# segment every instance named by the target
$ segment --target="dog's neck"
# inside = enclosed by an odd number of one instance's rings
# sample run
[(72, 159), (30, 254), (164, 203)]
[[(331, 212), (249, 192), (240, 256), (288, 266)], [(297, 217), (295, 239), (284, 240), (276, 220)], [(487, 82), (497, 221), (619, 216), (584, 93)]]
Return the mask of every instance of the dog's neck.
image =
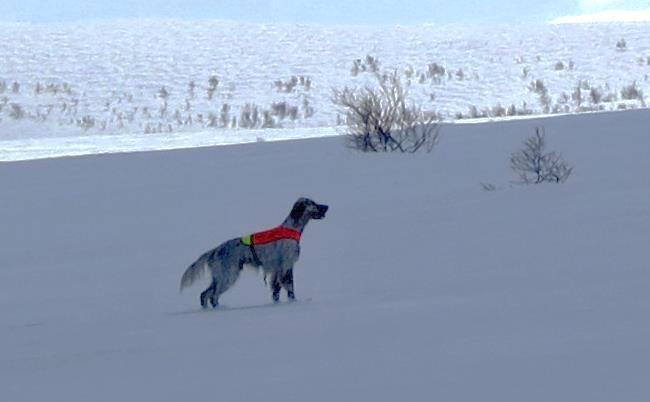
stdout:
[(285, 219), (281, 226), (287, 228), (295, 230), (302, 233), (305, 227), (310, 219), (308, 216), (304, 215), (297, 219), (293, 219), (290, 215)]

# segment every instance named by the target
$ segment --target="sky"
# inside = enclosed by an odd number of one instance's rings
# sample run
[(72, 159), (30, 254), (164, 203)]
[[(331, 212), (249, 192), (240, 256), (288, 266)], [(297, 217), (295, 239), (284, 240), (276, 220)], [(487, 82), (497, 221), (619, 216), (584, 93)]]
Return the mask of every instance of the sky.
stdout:
[(126, 18), (161, 17), (196, 19), (225, 19), (255, 22), (286, 23), (357, 24), (468, 23), (523, 23), (559, 21), (563, 18), (590, 15), (644, 15), (638, 10), (645, 10), (650, 16), (650, 0), (549, 0), (533, 2), (515, 0), (342, 0), (133, 0), (0, 0), (0, 21), (61, 22), (84, 20)]

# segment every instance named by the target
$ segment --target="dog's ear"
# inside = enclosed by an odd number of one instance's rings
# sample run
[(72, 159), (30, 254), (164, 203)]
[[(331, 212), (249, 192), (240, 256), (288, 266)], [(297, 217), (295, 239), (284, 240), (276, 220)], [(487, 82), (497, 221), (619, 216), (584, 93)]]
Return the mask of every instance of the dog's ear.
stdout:
[(297, 221), (303, 216), (306, 207), (304, 201), (300, 198), (294, 205), (290, 213), (290, 217), (295, 221)]

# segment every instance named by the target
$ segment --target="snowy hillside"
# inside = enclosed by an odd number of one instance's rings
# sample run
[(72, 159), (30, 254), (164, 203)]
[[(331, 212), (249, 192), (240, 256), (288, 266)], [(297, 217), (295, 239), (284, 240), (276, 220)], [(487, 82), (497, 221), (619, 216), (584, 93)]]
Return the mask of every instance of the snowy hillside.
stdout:
[[(398, 155), (362, 155), (344, 148), (341, 137), (220, 147), (0, 163), (2, 203), (0, 210), (0, 400), (7, 401), (369, 401), (645, 401), (650, 393), (647, 377), (650, 348), (648, 245), (650, 221), (649, 110), (641, 110), (446, 127), (434, 154)], [(198, 255), (224, 240), (274, 226), (285, 217), (295, 199), (304, 194), (331, 206), (326, 220), (310, 223), (302, 239), (302, 256), (295, 270), (298, 303), (273, 306), (261, 277), (247, 271), (236, 286), (222, 297), (223, 310), (200, 312), (197, 304), (202, 285), (178, 295), (179, 276)], [(550, 148), (561, 152), (576, 169), (565, 185), (512, 186), (508, 158), (539, 125), (545, 126)], [(497, 191), (482, 191), (480, 183), (494, 183)]]
[(372, 84), (372, 72), (397, 69), (410, 86), (412, 101), (448, 120), (476, 117), (569, 112), (644, 107), (650, 93), (650, 23), (559, 25), (492, 26), (432, 25), (385, 27), (250, 24), (219, 21), (154, 20), (156, 19), (58, 24), (0, 24), (0, 140), (101, 135), (166, 133), (175, 136), (209, 130), (214, 137), (228, 136), (222, 129), (244, 129), (240, 136), (257, 134), (245, 132), (250, 128), (332, 127), (341, 120), (330, 100), (332, 88)]

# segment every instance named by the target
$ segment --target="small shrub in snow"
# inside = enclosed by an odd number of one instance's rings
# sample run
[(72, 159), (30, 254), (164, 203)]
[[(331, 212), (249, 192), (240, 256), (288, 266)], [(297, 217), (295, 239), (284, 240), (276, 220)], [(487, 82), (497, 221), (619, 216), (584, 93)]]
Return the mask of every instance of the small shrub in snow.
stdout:
[(25, 112), (21, 105), (16, 103), (12, 103), (11, 105), (10, 103), (9, 116), (14, 119), (17, 120), (21, 119), (25, 117)]
[(310, 104), (309, 100), (305, 98), (302, 105), (303, 111), (303, 115), (305, 119), (309, 119), (311, 117), (315, 114), (315, 110)]
[(643, 94), (642, 90), (637, 87), (636, 81), (631, 84), (625, 87), (621, 90), (621, 98), (624, 100), (643, 100)]
[(277, 92), (292, 93), (298, 86), (302, 87), (306, 91), (310, 91), (312, 83), (311, 78), (303, 76), (293, 76), (286, 81), (281, 80), (277, 80), (274, 82)]
[(565, 66), (563, 62), (562, 61), (558, 61), (554, 66), (554, 70), (557, 71), (561, 71), (565, 69)]
[(195, 91), (196, 85), (194, 81), (190, 81), (188, 84), (188, 95), (189, 99), (194, 99), (195, 95)]
[(240, 128), (254, 128), (258, 127), (259, 121), (259, 111), (257, 106), (253, 104), (246, 103), (240, 110), (239, 125)]
[(616, 44), (616, 49), (619, 51), (625, 51), (627, 48), (626, 42), (624, 38), (621, 38)]
[(523, 184), (536, 184), (547, 182), (561, 183), (567, 180), (573, 169), (563, 159), (561, 155), (555, 152), (545, 152), (546, 143), (545, 140), (545, 133), (543, 128), (537, 128), (535, 134), (524, 142), (524, 147), (520, 150), (512, 154), (510, 159), (511, 167), (518, 175)]
[(281, 125), (276, 122), (272, 115), (270, 111), (265, 110), (264, 112), (263, 110), (263, 117), (262, 128), (274, 128), (281, 127)]
[(84, 115), (77, 123), (77, 125), (85, 130), (87, 130), (94, 127), (96, 123), (95, 118), (89, 115)]
[(427, 117), (420, 108), (413, 105), (407, 107), (407, 94), (396, 71), (384, 78), (376, 74), (379, 86), (356, 89), (345, 88), (333, 91), (332, 101), (345, 114), (351, 147), (364, 152), (402, 152), (413, 153), (423, 149), (431, 151), (437, 142), (439, 131), (434, 116)]
[(208, 83), (207, 96), (208, 100), (212, 100), (215, 93), (217, 89), (219, 84), (219, 80), (217, 76), (211, 76), (208, 81)]
[(230, 121), (229, 117), (231, 108), (229, 104), (225, 102), (222, 106), (220, 113), (220, 121), (221, 127), (227, 128)]
[(356, 76), (362, 73), (368, 72), (371, 73), (378, 73), (380, 65), (379, 59), (375, 57), (370, 55), (366, 55), (365, 60), (357, 59), (353, 61), (353, 65), (351, 69), (351, 75)]
[(15, 95), (16, 94), (20, 92), (20, 84), (17, 82), (13, 82), (12, 87), (12, 91)]
[(490, 192), (495, 191), (497, 190), (497, 186), (491, 183), (485, 183), (481, 182), (480, 184), (483, 191)]

